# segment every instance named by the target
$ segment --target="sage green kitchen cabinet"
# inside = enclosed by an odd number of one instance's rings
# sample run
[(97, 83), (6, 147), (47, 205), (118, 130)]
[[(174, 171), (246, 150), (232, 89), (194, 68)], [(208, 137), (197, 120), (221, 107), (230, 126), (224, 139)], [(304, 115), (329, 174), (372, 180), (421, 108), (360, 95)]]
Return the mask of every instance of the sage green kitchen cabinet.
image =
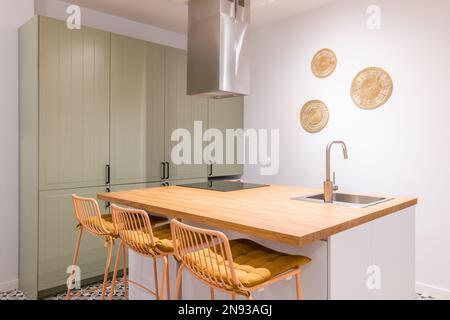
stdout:
[[(112, 34), (111, 43), (111, 185), (161, 181), (159, 180), (198, 178), (206, 177), (206, 164), (186, 164), (178, 165), (172, 162), (172, 149), (177, 143), (171, 141), (172, 133), (178, 129), (187, 129), (193, 136), (194, 130), (194, 121), (201, 121), (205, 129), (207, 125), (207, 100), (186, 95), (187, 63), (187, 56), (185, 51), (153, 44), (138, 40)], [(194, 154), (194, 145), (191, 141), (189, 153)], [(169, 167), (162, 170), (162, 163), (168, 163)]]
[(105, 183), (105, 167), (109, 162), (109, 105), (110, 93), (109, 89), (110, 73), (110, 33), (85, 27), (80, 30), (69, 30), (65, 22), (39, 16), (39, 142), (40, 190), (98, 186)]
[[(207, 127), (208, 113), (208, 100), (204, 98), (193, 97), (186, 94), (187, 78), (187, 53), (183, 50), (166, 47), (165, 58), (165, 107), (166, 151), (166, 160), (170, 165), (170, 171), (169, 180), (175, 180), (197, 178), (206, 178), (207, 165), (203, 160), (203, 151), (202, 132), (200, 132), (196, 143), (194, 136), (194, 122), (199, 122), (204, 131)], [(182, 155), (185, 160), (184, 163), (180, 164), (172, 158), (173, 147), (179, 144), (180, 141), (172, 141), (172, 137), (176, 130), (187, 130), (190, 136), (186, 136), (184, 141), (186, 147), (183, 152), (175, 152), (175, 155)], [(194, 157), (197, 149), (197, 159)]]
[[(73, 212), (72, 203), (72, 194), (76, 194), (83, 197), (95, 198), (98, 193), (105, 192), (105, 188), (97, 187), (90, 188), (44, 191), (39, 192), (39, 256), (38, 263), (39, 278), (38, 287), (40, 292), (53, 288), (65, 286), (68, 276), (67, 269), (72, 265), (77, 236), (77, 223)], [(104, 245), (104, 239), (93, 236), (85, 230), (81, 243), (81, 252), (79, 256), (77, 264), (80, 268), (82, 280), (96, 277), (103, 274), (107, 255), (107, 251)], [(106, 213), (107, 209), (104, 202), (99, 202), (102, 213)], [(113, 251), (115, 257), (116, 250)], [(110, 270), (113, 271), (113, 265)]]
[(164, 56), (165, 50), (163, 46), (147, 43), (147, 42), (113, 34), (111, 38), (111, 184), (127, 184), (148, 182), (161, 180), (161, 164), (164, 160), (164, 149), (165, 145), (164, 134)]
[[(65, 22), (39, 16), (34, 18), (20, 29), (20, 198), (20, 254), (19, 258), (20, 288), (31, 298), (41, 297), (53, 290), (65, 290), (67, 276), (66, 269), (72, 264), (76, 235), (76, 220), (73, 214), (71, 199), (73, 193), (95, 197), (95, 193), (106, 191), (105, 166), (109, 163), (110, 55), (110, 33), (84, 27), (80, 30), (68, 30)], [(106, 257), (102, 239), (94, 238), (86, 233), (82, 243), (79, 262), (83, 281), (102, 276)]]
[[(216, 129), (221, 132), (223, 139), (223, 147), (221, 151), (222, 155), (216, 162), (212, 159), (209, 159), (210, 164), (208, 175), (210, 177), (219, 177), (243, 175), (243, 169), (242, 156), (243, 148), (243, 136), (238, 134), (231, 139), (227, 139), (227, 130), (232, 131), (236, 133), (236, 130), (243, 130), (244, 125), (244, 121), (243, 117), (244, 113), (244, 97), (233, 97), (235, 98), (217, 99), (209, 99), (208, 116), (208, 125), (210, 129)], [(229, 148), (233, 151), (234, 157), (230, 154), (227, 153), (227, 143), (234, 146)], [(238, 159), (238, 152), (241, 152), (241, 160)], [(227, 155), (232, 160), (227, 162)], [(217, 156), (216, 150), (212, 155)]]

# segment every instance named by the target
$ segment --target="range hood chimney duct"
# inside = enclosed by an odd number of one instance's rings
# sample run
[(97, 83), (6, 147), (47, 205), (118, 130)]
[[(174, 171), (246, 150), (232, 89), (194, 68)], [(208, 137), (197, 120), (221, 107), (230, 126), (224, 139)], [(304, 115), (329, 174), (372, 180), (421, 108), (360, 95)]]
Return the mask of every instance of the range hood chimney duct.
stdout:
[(249, 94), (250, 80), (250, 48), (249, 44), (250, 30), (250, 0), (190, 0), (189, 5), (188, 50), (188, 68), (187, 91), (188, 95), (218, 98), (224, 98), (234, 96), (243, 96)]

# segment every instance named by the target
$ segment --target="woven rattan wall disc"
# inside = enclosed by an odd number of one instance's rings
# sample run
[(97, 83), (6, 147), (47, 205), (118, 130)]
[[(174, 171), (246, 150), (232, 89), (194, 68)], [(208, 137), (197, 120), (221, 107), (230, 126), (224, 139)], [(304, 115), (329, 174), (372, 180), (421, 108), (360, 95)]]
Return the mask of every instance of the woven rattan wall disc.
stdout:
[(302, 126), (307, 132), (312, 133), (317, 133), (324, 129), (328, 123), (329, 119), (329, 112), (327, 107), (322, 101), (318, 100), (313, 100), (306, 103), (302, 108), (300, 117), (300, 121)]
[(354, 78), (351, 89), (351, 96), (355, 104), (360, 108), (368, 110), (379, 108), (387, 102), (391, 96), (393, 91), (393, 81), (389, 74), (383, 69), (375, 67), (371, 67), (363, 70)]
[(328, 49), (323, 49), (317, 52), (312, 61), (311, 66), (312, 71), (315, 76), (319, 78), (325, 78), (331, 75), (335, 71), (337, 64), (337, 59), (336, 55), (332, 50)]

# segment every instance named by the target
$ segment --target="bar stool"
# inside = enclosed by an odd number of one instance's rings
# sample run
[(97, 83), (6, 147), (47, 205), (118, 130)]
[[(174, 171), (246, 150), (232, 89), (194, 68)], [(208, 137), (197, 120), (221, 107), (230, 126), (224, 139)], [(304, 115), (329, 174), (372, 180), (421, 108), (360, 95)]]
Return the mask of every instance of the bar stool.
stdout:
[[(98, 203), (95, 199), (83, 198), (76, 195), (72, 195), (73, 206), (75, 215), (78, 222), (78, 234), (73, 261), (71, 275), (73, 275), (75, 266), (76, 266), (79, 253), (80, 244), (84, 229), (94, 236), (104, 238), (108, 253), (105, 267), (103, 283), (101, 295), (101, 300), (104, 300), (106, 291), (112, 251), (117, 234), (113, 224), (111, 215), (102, 215)], [(71, 288), (68, 287), (66, 298), (66, 300), (70, 300)]]
[[(108, 251), (104, 274), (103, 285), (102, 287), (101, 300), (104, 300), (106, 292), (110, 265), (111, 261), (112, 249), (118, 236), (114, 226), (111, 214), (102, 214), (96, 199), (86, 198), (80, 197), (76, 195), (72, 195), (72, 200), (75, 216), (78, 223), (78, 234), (73, 261), (73, 267), (70, 274), (73, 275), (75, 267), (77, 263), (81, 241), (84, 229), (94, 236), (104, 238), (105, 240), (105, 245)], [(167, 222), (166, 218), (152, 217), (152, 223), (160, 223)], [(71, 288), (68, 287), (66, 298), (69, 301), (71, 297)], [(125, 270), (126, 264), (125, 255), (123, 261), (123, 267)]]
[(221, 232), (193, 227), (172, 219), (171, 226), (175, 257), (182, 263), (178, 271), (175, 297), (176, 301), (179, 296), (183, 270), (188, 269), (196, 278), (210, 287), (211, 300), (214, 300), (214, 290), (218, 290), (231, 295), (234, 300), (238, 294), (252, 300), (252, 292), (256, 291), (273, 283), (295, 276), (297, 299), (301, 300), (302, 296), (300, 278), (301, 268), (312, 260), (306, 257), (289, 255), (269, 249), (249, 240), (235, 240), (231, 241)]
[[(170, 278), (169, 271), (168, 256), (173, 253), (173, 244), (171, 234), (170, 224), (166, 224), (158, 227), (153, 227), (149, 216), (145, 211), (118, 207), (112, 204), (112, 215), (115, 228), (121, 240), (117, 253), (111, 290), (111, 298), (114, 293), (117, 275), (120, 251), (125, 259), (125, 248), (127, 247), (137, 253), (145, 257), (153, 258), (155, 289), (154, 291), (136, 282), (127, 279), (125, 266), (124, 268), (125, 294), (128, 299), (128, 283), (133, 284), (154, 296), (158, 300), (164, 299), (164, 284), (167, 283), (167, 299), (170, 300)], [(159, 287), (158, 282), (157, 259), (159, 258), (163, 259), (163, 269), (162, 273), (161, 290)]]

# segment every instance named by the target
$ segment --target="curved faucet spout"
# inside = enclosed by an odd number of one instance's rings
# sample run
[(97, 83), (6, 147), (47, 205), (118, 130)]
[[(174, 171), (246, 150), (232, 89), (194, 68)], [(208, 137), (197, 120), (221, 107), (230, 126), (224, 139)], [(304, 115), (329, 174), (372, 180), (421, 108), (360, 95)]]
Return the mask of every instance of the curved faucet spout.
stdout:
[(326, 179), (327, 181), (331, 181), (331, 168), (330, 170), (331, 164), (331, 150), (333, 146), (338, 144), (342, 146), (344, 159), (348, 159), (348, 151), (345, 142), (341, 141), (334, 141), (327, 145), (326, 160)]
[(333, 181), (331, 181), (331, 150), (333, 145), (338, 144), (342, 146), (344, 158), (348, 160), (348, 155), (346, 143), (342, 141), (335, 141), (330, 143), (327, 147), (326, 158), (326, 180), (324, 183), (324, 198), (326, 203), (333, 203), (334, 199), (334, 192), (338, 190), (340, 188), (336, 185), (335, 176), (334, 174), (333, 176)]

